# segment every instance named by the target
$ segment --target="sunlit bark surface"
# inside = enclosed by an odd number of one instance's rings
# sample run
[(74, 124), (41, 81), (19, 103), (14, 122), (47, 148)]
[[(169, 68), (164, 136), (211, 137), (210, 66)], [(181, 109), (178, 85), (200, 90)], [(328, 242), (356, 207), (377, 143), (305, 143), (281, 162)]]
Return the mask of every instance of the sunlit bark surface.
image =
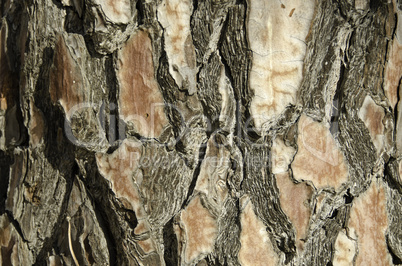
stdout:
[(0, 6), (0, 265), (369, 265), (402, 265), (402, 81), (402, 2), (398, 0), (236, 0), (3, 0)]

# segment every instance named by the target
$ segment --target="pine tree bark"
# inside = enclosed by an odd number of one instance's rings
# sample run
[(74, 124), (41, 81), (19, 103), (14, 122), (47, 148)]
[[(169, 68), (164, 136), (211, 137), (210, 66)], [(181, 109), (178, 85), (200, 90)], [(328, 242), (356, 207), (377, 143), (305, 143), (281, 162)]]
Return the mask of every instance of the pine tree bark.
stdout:
[(402, 74), (402, 2), (398, 0), (290, 0), (286, 1), (248, 0), (115, 0), (30, 0), (24, 1), (4, 0), (0, 5), (0, 265), (395, 265), (402, 264), (402, 133), (400, 97)]

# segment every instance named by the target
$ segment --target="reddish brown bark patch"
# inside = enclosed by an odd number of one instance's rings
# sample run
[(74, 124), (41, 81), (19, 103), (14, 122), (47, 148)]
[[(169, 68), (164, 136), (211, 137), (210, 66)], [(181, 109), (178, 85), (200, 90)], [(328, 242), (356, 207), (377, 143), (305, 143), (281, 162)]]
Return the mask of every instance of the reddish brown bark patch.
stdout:
[(156, 137), (160, 135), (164, 126), (168, 123), (164, 111), (164, 102), (154, 75), (154, 68), (152, 54), (152, 48), (151, 41), (146, 31), (139, 31), (133, 35), (120, 52), (119, 70), (117, 74), (120, 85), (119, 105), (121, 117), (124, 121), (133, 123), (138, 132), (142, 135), (148, 137)]
[(30, 119), (29, 124), (30, 140), (30, 144), (34, 147), (35, 147), (42, 142), (44, 135), (45, 126), (44, 117), (43, 113), (35, 106), (33, 102), (31, 102), (30, 105)]
[(22, 240), (17, 231), (11, 222), (5, 214), (0, 217), (0, 265), (29, 265), (33, 258), (28, 248), (27, 244)]
[(387, 97), (390, 103), (392, 108), (395, 108), (398, 101), (398, 89), (402, 75), (402, 45), (395, 39), (392, 43), (390, 50), (389, 59), (385, 69), (384, 88)]
[(385, 114), (384, 109), (376, 104), (370, 96), (367, 95), (359, 112), (360, 119), (364, 122), (366, 126), (369, 131), (371, 138), (378, 152), (382, 150), (384, 146), (384, 129), (383, 121)]
[(254, 212), (252, 204), (248, 197), (246, 197), (241, 200), (242, 209), (241, 218), (241, 226), (242, 230), (240, 236), (241, 247), (239, 253), (239, 262), (243, 265), (277, 265), (279, 259), (273, 248), (264, 224), (256, 215)]
[[(130, 205), (126, 207), (135, 211), (137, 216), (141, 214), (135, 207), (142, 206), (138, 190), (133, 178), (133, 172), (138, 168), (138, 161), (141, 155), (141, 144), (133, 141), (125, 140), (119, 148), (111, 154), (97, 153), (96, 158), (99, 171), (103, 176), (111, 182), (111, 188), (118, 198), (122, 198), (127, 201), (122, 202)], [(142, 216), (137, 218), (144, 218)]]
[(296, 230), (296, 245), (299, 250), (303, 250), (304, 245), (304, 241), (301, 240), (305, 238), (305, 236), (308, 226), (309, 218), (310, 220), (311, 210), (309, 205), (309, 201), (311, 198), (313, 193), (313, 189), (305, 183), (301, 183), (297, 184), (293, 183), (290, 177), (288, 172), (277, 174), (276, 177), (277, 185), (279, 189), (280, 193), (280, 201), (281, 207), (286, 214), (289, 218), (294, 226)]
[(389, 255), (386, 243), (385, 232), (388, 227), (388, 220), (386, 208), (386, 197), (384, 188), (377, 181), (373, 181), (369, 189), (354, 200), (350, 216), (348, 227), (354, 232), (358, 239), (358, 253), (356, 263), (356, 265), (392, 265), (390, 255)]
[(184, 247), (185, 256), (185, 260), (188, 264), (198, 257), (204, 254), (205, 255), (213, 251), (216, 235), (217, 237), (217, 227), (216, 220), (202, 204), (199, 196), (193, 198), (185, 210), (181, 214), (181, 218), (185, 233), (186, 237), (185, 238), (186, 243)]
[(5, 21), (0, 30), (0, 110), (4, 111), (11, 108), (16, 104), (19, 93), (18, 92), (19, 88), (17, 76), (12, 70), (9, 60), (6, 53), (7, 47), (6, 45), (7, 41), (8, 30)]
[(352, 240), (344, 231), (340, 231), (336, 240), (335, 245), (335, 252), (333, 261), (333, 265), (338, 266), (344, 266), (353, 265), (353, 261), (356, 251), (355, 241)]
[(131, 11), (130, 0), (98, 0), (104, 13), (112, 22), (119, 23), (127, 23), (130, 21), (131, 15)]
[(51, 99), (54, 103), (59, 102), (62, 106), (65, 112), (68, 113), (71, 109), (84, 101), (83, 78), (80, 70), (73, 59), (67, 47), (63, 36), (59, 36), (56, 44), (53, 65), (50, 72), (50, 95)]
[(298, 126), (298, 138), (297, 142), (298, 146), (298, 151), (291, 166), (292, 166), (294, 177), (299, 180), (309, 180), (313, 182), (316, 187), (323, 187), (330, 186), (336, 188), (344, 182), (347, 181), (348, 171), (344, 157), (331, 134), (328, 127), (320, 123), (314, 121), (310, 118), (304, 115), (301, 115)]
[[(137, 227), (135, 228), (134, 233), (138, 235), (144, 234), (150, 231), (150, 226), (147, 220), (148, 216), (144, 208), (143, 202), (141, 198), (138, 184), (140, 181), (136, 179), (137, 175), (134, 174), (139, 166), (139, 162), (142, 152), (141, 142), (132, 141), (126, 139), (119, 148), (111, 154), (97, 153), (96, 158), (99, 171), (109, 182), (112, 190), (125, 207), (125, 208), (133, 210), (138, 221)], [(146, 239), (135, 242), (146, 254), (156, 251), (154, 241), (151, 237)]]

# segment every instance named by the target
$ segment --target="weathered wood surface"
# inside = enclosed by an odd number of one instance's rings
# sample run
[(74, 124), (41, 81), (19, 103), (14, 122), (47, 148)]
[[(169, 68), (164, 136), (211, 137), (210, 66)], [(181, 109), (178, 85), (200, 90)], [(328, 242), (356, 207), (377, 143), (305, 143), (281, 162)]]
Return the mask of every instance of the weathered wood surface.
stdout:
[(0, 265), (363, 265), (402, 265), (402, 87), (402, 2), (398, 0), (289, 0), (285, 1), (251, 0), (52, 0), (0, 1)]

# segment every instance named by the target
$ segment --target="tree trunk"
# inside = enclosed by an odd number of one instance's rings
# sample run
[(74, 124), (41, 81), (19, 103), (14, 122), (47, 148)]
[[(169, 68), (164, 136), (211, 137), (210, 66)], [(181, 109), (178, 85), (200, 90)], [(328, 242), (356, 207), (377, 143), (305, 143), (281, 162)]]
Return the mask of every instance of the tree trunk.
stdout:
[(0, 265), (347, 265), (402, 265), (402, 109), (400, 101), (402, 69), (402, 2), (398, 0), (291, 0), (285, 1), (263, 0), (114, 0), (5, 0), (0, 3), (0, 202)]

